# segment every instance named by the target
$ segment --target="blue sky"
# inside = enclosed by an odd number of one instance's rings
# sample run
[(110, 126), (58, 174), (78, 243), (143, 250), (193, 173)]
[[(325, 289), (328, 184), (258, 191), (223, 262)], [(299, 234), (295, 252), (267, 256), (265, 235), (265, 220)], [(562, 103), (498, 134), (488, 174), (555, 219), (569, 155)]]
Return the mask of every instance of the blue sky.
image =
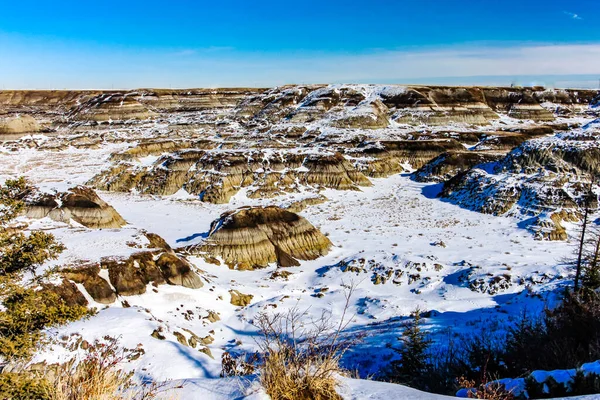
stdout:
[(597, 86), (600, 73), (600, 1), (511, 0), (347, 1), (308, 0), (230, 1), (29, 1), (3, 1), (0, 17), (0, 88), (88, 88), (270, 86), (287, 83), (329, 82), (450, 83), (545, 83), (551, 85)]

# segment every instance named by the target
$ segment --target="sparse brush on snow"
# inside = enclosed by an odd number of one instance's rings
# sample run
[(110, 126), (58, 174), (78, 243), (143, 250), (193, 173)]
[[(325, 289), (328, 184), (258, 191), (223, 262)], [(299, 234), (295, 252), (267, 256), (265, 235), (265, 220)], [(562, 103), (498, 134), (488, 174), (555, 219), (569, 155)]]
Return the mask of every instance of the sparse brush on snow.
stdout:
[(505, 385), (492, 380), (491, 382), (486, 379), (479, 384), (476, 384), (475, 381), (462, 377), (458, 379), (458, 386), (465, 389), (468, 398), (474, 399), (497, 400), (512, 400), (516, 397), (510, 391), (506, 389)]
[(89, 346), (83, 358), (78, 363), (75, 359), (58, 367), (51, 382), (53, 389), (51, 400), (89, 400), (104, 399), (127, 400), (146, 400), (155, 398), (164, 387), (159, 384), (139, 385), (132, 380), (133, 373), (125, 372), (120, 366), (133, 354), (134, 350), (122, 349), (115, 338), (105, 337), (103, 341), (96, 341)]
[[(348, 339), (341, 334), (351, 320), (345, 316), (355, 286), (351, 285), (346, 292), (346, 303), (339, 323), (334, 323), (329, 313), (323, 313), (319, 318), (313, 319), (308, 312), (295, 308), (283, 313), (270, 314), (262, 313), (253, 322), (259, 329), (262, 335), (258, 343), (260, 359), (255, 367), (261, 384), (273, 400), (320, 400), (341, 399), (336, 390), (338, 385), (337, 376), (344, 372), (338, 363), (346, 350), (361, 338)], [(247, 363), (236, 361), (228, 356), (223, 359), (223, 371), (229, 371), (236, 375), (241, 371), (254, 371), (247, 367)]]
[(137, 351), (121, 348), (116, 338), (106, 337), (101, 341), (95, 341), (88, 346), (81, 358), (76, 357), (63, 364), (46, 366), (45, 368), (33, 370), (28, 369), (15, 373), (0, 374), (0, 398), (12, 399), (61, 400), (150, 400), (166, 390), (164, 384), (153, 383), (141, 385), (133, 380), (133, 373), (124, 371), (121, 366)]

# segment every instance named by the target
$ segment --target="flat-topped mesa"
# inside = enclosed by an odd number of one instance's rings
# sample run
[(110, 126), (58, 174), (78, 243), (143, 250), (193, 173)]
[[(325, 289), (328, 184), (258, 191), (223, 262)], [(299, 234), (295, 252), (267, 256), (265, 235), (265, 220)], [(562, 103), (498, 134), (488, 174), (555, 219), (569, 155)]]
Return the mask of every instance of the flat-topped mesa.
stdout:
[(304, 218), (292, 212), (273, 206), (268, 207), (246, 207), (225, 213), (212, 223), (208, 236), (204, 243), (198, 246), (192, 246), (187, 249), (192, 253), (201, 254), (221, 260), (232, 269), (252, 269), (265, 267), (274, 263), (283, 267), (300, 266), (298, 260), (312, 260), (327, 254), (332, 245), (331, 241)]
[(484, 95), (478, 88), (452, 87), (417, 87), (408, 88), (403, 92), (382, 92), (383, 102), (394, 111), (393, 119), (398, 123), (414, 125), (444, 125), (452, 123), (460, 123), (478, 125), (487, 125), (491, 120), (498, 119), (498, 115), (486, 104)]
[(540, 239), (565, 240), (568, 236), (560, 221), (577, 222), (581, 217), (583, 204), (587, 201), (590, 208), (597, 209), (597, 199), (589, 194), (589, 181), (600, 172), (600, 136), (590, 136), (571, 134), (560, 134), (553, 137), (530, 140), (512, 151), (492, 168), (481, 169), (476, 166), (457, 175), (445, 183), (441, 196), (445, 200), (471, 210), (494, 215), (512, 215), (526, 219), (528, 228)]
[(253, 95), (264, 92), (267, 89), (259, 88), (219, 88), (217, 89), (142, 89), (138, 91), (140, 94), (136, 99), (142, 104), (152, 110), (162, 113), (189, 112), (208, 110), (230, 109), (236, 106), (244, 100)]
[(70, 189), (66, 192), (50, 193), (44, 193), (34, 189), (31, 190), (22, 198), (26, 205), (25, 212), (26, 216), (30, 218), (43, 218), (47, 217), (58, 222), (70, 223), (72, 220), (86, 227), (95, 229), (110, 228), (119, 228), (127, 224), (126, 222), (116, 210), (105, 202), (96, 194), (94, 190), (84, 186), (77, 186)]
[(488, 87), (481, 89), (485, 96), (486, 102), (495, 112), (506, 114), (511, 117), (518, 119), (531, 119), (537, 121), (550, 121), (554, 120), (554, 113), (561, 115), (578, 114), (587, 112), (590, 103), (598, 91), (588, 90), (548, 89), (534, 87), (532, 88), (510, 88)]

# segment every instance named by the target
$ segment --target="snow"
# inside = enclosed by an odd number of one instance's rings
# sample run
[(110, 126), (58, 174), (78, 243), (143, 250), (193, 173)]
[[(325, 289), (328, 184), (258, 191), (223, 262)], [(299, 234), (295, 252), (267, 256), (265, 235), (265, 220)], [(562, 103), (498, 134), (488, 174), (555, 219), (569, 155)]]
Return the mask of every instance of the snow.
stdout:
[[(346, 286), (353, 282), (356, 286), (349, 312), (351, 319), (343, 335), (367, 334), (364, 340), (351, 348), (342, 361), (343, 366), (356, 370), (362, 378), (374, 374), (397, 355), (389, 347), (397, 345), (403, 323), (416, 308), (430, 312), (423, 322), (438, 343), (450, 326), (457, 333), (475, 332), (484, 329), (504, 330), (521, 311), (536, 312), (555, 299), (555, 294), (571, 283), (573, 272), (561, 262), (571, 254), (573, 242), (536, 241), (515, 215), (495, 216), (474, 212), (436, 198), (440, 185), (411, 181), (409, 174), (398, 174), (387, 178), (371, 179), (373, 186), (356, 191), (322, 190), (328, 202), (309, 206), (299, 213), (329, 237), (334, 246), (328, 255), (286, 270), (292, 273), (287, 279), (270, 279), (277, 266), (253, 271), (237, 271), (205, 262), (200, 257), (188, 257), (206, 284), (196, 291), (178, 286), (148, 286), (145, 294), (123, 298), (108, 306), (94, 303), (80, 284), (81, 290), (98, 312), (95, 316), (49, 331), (49, 336), (58, 342), (36, 355), (34, 361), (64, 361), (73, 355), (57, 340), (63, 336), (80, 335), (89, 341), (108, 335), (118, 337), (122, 346), (134, 348), (140, 344), (146, 353), (125, 367), (138, 372), (138, 377), (161, 381), (170, 380), (180, 399), (266, 399), (266, 395), (257, 385), (256, 378), (219, 378), (222, 352), (240, 353), (257, 351), (258, 332), (252, 322), (260, 312), (282, 312), (300, 306), (313, 319), (328, 311), (334, 321), (342, 317)], [(300, 191), (269, 199), (248, 199), (249, 187), (239, 191), (228, 204), (206, 204), (183, 189), (171, 196), (152, 196), (129, 193), (98, 192), (99, 196), (122, 215), (129, 224), (121, 229), (92, 230), (81, 226), (56, 223), (47, 219), (28, 221), (30, 229), (48, 230), (67, 246), (64, 254), (41, 269), (97, 262), (106, 257), (125, 258), (149, 244), (143, 232), (157, 233), (174, 248), (200, 243), (223, 212), (249, 205), (286, 205), (318, 195), (315, 190), (300, 187)], [(202, 123), (207, 114), (181, 113), (160, 122), (113, 128), (107, 135), (124, 140), (86, 148), (69, 147), (52, 150), (40, 150), (22, 145), (12, 149), (0, 145), (0, 181), (24, 174), (43, 191), (61, 191), (86, 182), (110, 166), (110, 155), (134, 146), (139, 138), (165, 138), (170, 134), (168, 123)], [(389, 128), (365, 131), (328, 126), (335, 114), (306, 125), (308, 129), (320, 129), (319, 140), (335, 139), (335, 143), (346, 143), (360, 135), (373, 147), (382, 147), (377, 139), (406, 139), (422, 133), (434, 136), (440, 132), (490, 131), (536, 125), (531, 121), (519, 121), (504, 115), (486, 127), (469, 127), (464, 124), (412, 127), (392, 123)], [(340, 392), (344, 399), (401, 399), (430, 400), (447, 398), (392, 384), (341, 377)], [(250, 148), (218, 148), (206, 153), (217, 158), (223, 153), (246, 152), (271, 161), (287, 152), (307, 155), (333, 154), (337, 146), (250, 149), (257, 138), (252, 133), (218, 141)], [(405, 86), (335, 85), (312, 92), (303, 102), (313, 101), (329, 91), (351, 88), (366, 96), (362, 103), (341, 113), (370, 111), (370, 102), (380, 95), (393, 96), (405, 93)], [(555, 145), (570, 134), (590, 134), (597, 125), (591, 117), (581, 116), (557, 121), (589, 124), (579, 130), (530, 142), (530, 146)], [(178, 343), (175, 331), (189, 337), (188, 329), (201, 338), (211, 336), (215, 341), (207, 346), (214, 357)], [(239, 308), (230, 304), (230, 289), (254, 296), (249, 307)], [(140, 168), (154, 168), (161, 156), (145, 156), (130, 162)], [(537, 378), (551, 375), (565, 380), (568, 372), (537, 372)], [(491, 277), (503, 277), (507, 287), (498, 288), (489, 282)], [(23, 139), (49, 143), (56, 138), (32, 137)], [(160, 328), (166, 340), (158, 340), (149, 335)], [(600, 371), (599, 362), (583, 366), (588, 371)], [(208, 322), (208, 313), (218, 313), (220, 321)], [(226, 129), (243, 132), (243, 127), (232, 124)], [(521, 380), (509, 380), (506, 384), (523, 385)], [(105, 270), (100, 277), (109, 280)], [(303, 165), (296, 172), (307, 172)], [(575, 227), (566, 224), (571, 234)], [(471, 290), (475, 281), (479, 290)]]
[[(168, 400), (174, 396), (181, 400), (189, 400), (198, 399), (201, 394), (203, 400), (268, 400), (269, 397), (258, 384), (256, 377), (244, 378), (202, 379), (183, 380), (170, 382), (167, 389), (158, 397), (162, 400)], [(340, 384), (338, 390), (343, 400), (390, 400), (394, 399), (403, 400), (437, 400), (452, 399), (457, 397), (438, 395), (424, 392), (400, 385), (389, 383), (340, 377)], [(598, 395), (589, 395), (585, 396), (569, 397), (570, 400), (588, 400), (597, 399)]]

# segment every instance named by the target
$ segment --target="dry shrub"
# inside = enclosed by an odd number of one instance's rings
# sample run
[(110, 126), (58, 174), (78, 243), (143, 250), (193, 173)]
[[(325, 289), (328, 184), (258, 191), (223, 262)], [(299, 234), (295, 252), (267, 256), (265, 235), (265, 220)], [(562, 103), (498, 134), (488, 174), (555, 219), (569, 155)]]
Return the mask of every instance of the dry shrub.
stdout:
[(458, 380), (458, 386), (467, 390), (467, 397), (473, 399), (498, 400), (512, 400), (515, 398), (511, 391), (506, 390), (505, 385), (495, 381), (491, 381), (485, 380), (477, 386), (474, 381), (461, 377)]
[(273, 400), (320, 400), (341, 399), (336, 390), (338, 383), (336, 378), (342, 371), (339, 365), (339, 361), (346, 350), (359, 339), (345, 339), (341, 334), (351, 320), (345, 318), (354, 286), (350, 286), (346, 293), (346, 302), (341, 320), (338, 325), (332, 323), (330, 314), (324, 313), (316, 320), (310, 317), (306, 311), (302, 312), (295, 308), (283, 313), (259, 315), (255, 322), (262, 334), (259, 348), (263, 358), (259, 366), (259, 375), (261, 384)]
[(74, 359), (57, 367), (48, 374), (53, 390), (50, 399), (55, 400), (145, 400), (155, 398), (158, 393), (164, 389), (164, 385), (152, 383), (140, 386), (132, 380), (133, 372), (128, 373), (124, 371), (119, 366), (133, 357), (138, 355), (140, 351), (121, 348), (118, 344), (117, 339), (106, 336), (103, 341), (96, 341), (90, 344), (81, 360)]
[(241, 356), (237, 355), (235, 356), (227, 351), (223, 353), (221, 361), (221, 377), (250, 375), (254, 373), (256, 368), (256, 365), (259, 361), (259, 356), (257, 352), (249, 356), (247, 355)]

